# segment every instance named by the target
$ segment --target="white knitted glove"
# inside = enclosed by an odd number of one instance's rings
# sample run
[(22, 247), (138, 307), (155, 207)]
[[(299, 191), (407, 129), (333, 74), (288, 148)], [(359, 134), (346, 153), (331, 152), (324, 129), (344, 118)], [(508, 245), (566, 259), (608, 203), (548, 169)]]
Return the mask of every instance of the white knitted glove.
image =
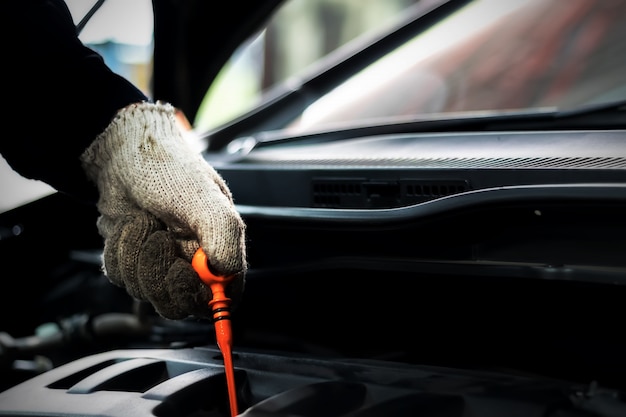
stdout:
[(230, 191), (221, 177), (205, 160), (186, 143), (175, 117), (175, 109), (170, 104), (146, 102), (132, 105), (120, 110), (113, 121), (85, 152), (81, 157), (84, 169), (99, 189), (98, 209), (100, 214), (97, 224), (99, 232), (104, 238), (104, 272), (113, 284), (125, 288), (130, 295), (140, 300), (149, 301), (162, 317), (179, 320), (190, 315), (209, 317), (210, 290), (202, 283), (189, 263), (199, 245), (206, 251), (212, 270), (221, 275), (237, 275), (226, 290), (235, 303), (243, 290), (246, 269), (245, 248), (245, 226), (234, 206)]

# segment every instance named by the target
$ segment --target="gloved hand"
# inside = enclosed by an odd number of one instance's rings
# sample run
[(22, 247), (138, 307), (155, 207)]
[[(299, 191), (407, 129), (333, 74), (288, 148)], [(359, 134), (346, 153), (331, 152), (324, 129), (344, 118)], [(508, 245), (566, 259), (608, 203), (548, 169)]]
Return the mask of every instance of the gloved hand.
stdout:
[(113, 284), (125, 288), (130, 295), (140, 300), (149, 301), (161, 316), (171, 319), (180, 319), (189, 316), (210, 317), (210, 310), (207, 303), (211, 298), (210, 289), (202, 283), (190, 264), (191, 258), (199, 246), (203, 248), (215, 273), (225, 275), (237, 274), (225, 291), (235, 304), (243, 291), (246, 268), (245, 225), (235, 208), (231, 194), (223, 179), (200, 155), (189, 148), (175, 119), (175, 108), (169, 104), (145, 102), (131, 105), (119, 111), (112, 122), (81, 156), (84, 169), (97, 186), (99, 191), (97, 228), (104, 239), (103, 271)]

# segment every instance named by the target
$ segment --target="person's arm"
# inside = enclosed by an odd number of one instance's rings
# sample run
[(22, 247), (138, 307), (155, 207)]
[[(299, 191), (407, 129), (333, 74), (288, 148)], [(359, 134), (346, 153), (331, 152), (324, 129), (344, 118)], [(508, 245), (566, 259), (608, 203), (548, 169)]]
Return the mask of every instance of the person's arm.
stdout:
[(113, 119), (118, 110), (132, 103), (149, 100), (141, 91), (125, 79), (111, 71), (105, 64), (101, 56), (81, 43), (77, 36), (73, 21), (65, 2), (53, 0), (21, 0), (4, 2), (0, 15), (0, 27), (3, 61), (2, 94), (6, 109), (4, 122), (13, 125), (11, 137), (6, 132), (0, 140), (0, 152), (15, 171), (25, 177), (43, 181), (60, 191), (84, 199), (95, 201), (96, 195), (94, 186), (87, 179), (80, 165), (79, 156), (94, 139)]
[(232, 194), (221, 177), (185, 140), (173, 106), (168, 103), (151, 102), (134, 86), (108, 69), (99, 55), (82, 45), (76, 36), (73, 22), (64, 2), (50, 0), (22, 0), (13, 2), (0, 13), (5, 59), (11, 69), (4, 81), (5, 99), (9, 106), (7, 121), (15, 125), (16, 136), (2, 136), (0, 151), (15, 170), (26, 177), (42, 180), (60, 191), (85, 199), (93, 198), (100, 213), (97, 226), (104, 239), (103, 270), (111, 282), (126, 289), (133, 297), (150, 302), (162, 317), (178, 319), (191, 315), (209, 317), (210, 290), (202, 283), (189, 262), (200, 246), (207, 255), (213, 271), (220, 275), (234, 276), (227, 290), (236, 304), (243, 289), (246, 269), (245, 224), (235, 208)]

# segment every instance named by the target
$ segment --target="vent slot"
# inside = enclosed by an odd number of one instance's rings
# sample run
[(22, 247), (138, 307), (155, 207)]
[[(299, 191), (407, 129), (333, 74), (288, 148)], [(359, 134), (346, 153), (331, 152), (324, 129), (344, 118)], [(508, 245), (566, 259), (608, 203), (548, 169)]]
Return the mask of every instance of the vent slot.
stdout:
[(144, 358), (138, 358), (117, 363), (92, 374), (78, 382), (67, 390), (68, 393), (79, 394), (85, 394), (102, 390), (114, 391), (143, 392), (156, 385), (164, 381), (169, 377), (165, 362), (160, 360)]
[(469, 184), (467, 180), (447, 179), (443, 180), (409, 179), (387, 180), (377, 180), (357, 178), (350, 179), (332, 178), (317, 178), (312, 181), (312, 206), (319, 208), (393, 208), (411, 205), (467, 191), (469, 190)]
[(48, 385), (48, 388), (55, 389), (60, 389), (65, 390), (69, 389), (73, 386), (89, 376), (101, 370), (109, 367), (126, 359), (120, 360), (108, 360), (89, 367), (84, 369), (80, 369), (63, 378)]

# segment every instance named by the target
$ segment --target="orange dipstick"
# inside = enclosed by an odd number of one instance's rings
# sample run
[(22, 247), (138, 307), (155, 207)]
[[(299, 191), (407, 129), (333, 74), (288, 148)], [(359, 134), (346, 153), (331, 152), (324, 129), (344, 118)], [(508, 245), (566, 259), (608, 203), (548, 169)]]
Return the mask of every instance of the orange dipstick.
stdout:
[(238, 416), (238, 409), (234, 375), (234, 369), (232, 359), (232, 334), (230, 316), (230, 305), (231, 299), (226, 297), (225, 292), (225, 285), (235, 276), (218, 276), (209, 271), (207, 257), (202, 248), (199, 248), (194, 255), (191, 262), (193, 267), (203, 282), (210, 287), (213, 297), (208, 304), (212, 311), (217, 343), (223, 357), (231, 413), (231, 417)]

